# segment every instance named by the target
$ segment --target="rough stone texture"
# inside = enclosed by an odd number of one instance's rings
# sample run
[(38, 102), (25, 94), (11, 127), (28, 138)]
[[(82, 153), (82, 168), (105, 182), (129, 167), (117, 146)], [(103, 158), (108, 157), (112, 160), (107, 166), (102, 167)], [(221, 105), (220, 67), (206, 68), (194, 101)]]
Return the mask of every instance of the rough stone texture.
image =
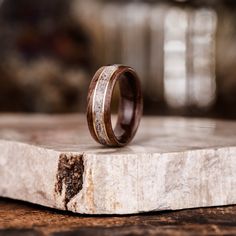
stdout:
[(81, 155), (70, 155), (62, 154), (60, 157), (58, 165), (57, 176), (57, 181), (55, 185), (55, 191), (56, 193), (61, 195), (62, 193), (63, 187), (63, 183), (65, 187), (65, 197), (64, 199), (65, 207), (67, 210), (67, 205), (73, 197), (77, 195), (82, 188), (83, 184), (83, 173), (84, 169), (83, 162), (83, 156)]
[(167, 118), (144, 118), (139, 131), (131, 145), (123, 148), (105, 148), (95, 143), (89, 135), (84, 116), (77, 115), (69, 116), (48, 116), (0, 115), (0, 196), (23, 200), (55, 208), (90, 214), (124, 214), (172, 209), (179, 209), (197, 207), (236, 204), (236, 122), (201, 119)]

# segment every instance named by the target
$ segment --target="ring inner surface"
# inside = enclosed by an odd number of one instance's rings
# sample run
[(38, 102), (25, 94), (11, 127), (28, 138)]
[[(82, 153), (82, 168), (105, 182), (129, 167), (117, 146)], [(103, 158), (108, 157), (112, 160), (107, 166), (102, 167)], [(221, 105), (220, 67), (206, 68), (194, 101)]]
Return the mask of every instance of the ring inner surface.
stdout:
[(118, 84), (119, 82), (120, 96), (119, 107), (118, 112), (118, 116), (116, 124), (114, 131), (114, 133), (119, 142), (124, 143), (128, 141), (131, 137), (133, 133), (133, 128), (135, 120), (134, 121), (135, 117), (136, 103), (138, 94), (137, 86), (137, 82), (133, 74), (129, 72), (126, 72), (121, 75), (117, 81)]

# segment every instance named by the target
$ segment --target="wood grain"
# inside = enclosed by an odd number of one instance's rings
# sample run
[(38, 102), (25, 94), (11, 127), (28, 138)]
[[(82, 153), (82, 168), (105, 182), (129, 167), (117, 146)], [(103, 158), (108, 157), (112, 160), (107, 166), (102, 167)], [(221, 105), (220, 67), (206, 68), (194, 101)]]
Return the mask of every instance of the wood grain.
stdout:
[(0, 198), (0, 235), (8, 236), (17, 235), (30, 235), (34, 236), (43, 235), (56, 235), (58, 236), (63, 235), (67, 236), (78, 235), (85, 236), (92, 235), (94, 236), (107, 235), (168, 235), (236, 235), (236, 206), (219, 207), (209, 208), (191, 209), (179, 211), (164, 211), (164, 212), (125, 216), (94, 216), (92, 217), (58, 211), (22, 202)]
[[(88, 125), (91, 135), (97, 142), (107, 146), (114, 147), (125, 146), (133, 139), (139, 125), (142, 114), (142, 95), (140, 82), (138, 76), (134, 70), (130, 67), (122, 65), (112, 65), (110, 66), (101, 67), (95, 74), (90, 85), (87, 100), (87, 117)], [(114, 88), (117, 83), (119, 84), (120, 94), (120, 101), (117, 122), (113, 130), (111, 119), (111, 102)]]

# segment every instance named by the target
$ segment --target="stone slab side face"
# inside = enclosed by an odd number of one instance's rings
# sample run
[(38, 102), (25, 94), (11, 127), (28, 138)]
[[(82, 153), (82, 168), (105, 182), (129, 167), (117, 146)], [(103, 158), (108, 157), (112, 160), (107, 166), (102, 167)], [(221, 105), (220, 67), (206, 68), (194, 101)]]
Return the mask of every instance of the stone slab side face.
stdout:
[[(52, 117), (43, 116), (25, 117), (18, 117), (14, 123), (14, 116), (4, 116), (0, 121), (0, 196), (26, 201), (58, 209), (67, 210), (79, 213), (94, 214), (129, 214), (143, 212), (213, 206), (236, 204), (236, 149), (234, 137), (235, 122), (217, 122), (206, 120), (166, 119), (149, 118), (144, 120), (136, 142), (125, 148), (111, 149), (104, 148), (94, 143), (89, 137), (80, 116)], [(148, 131), (147, 124), (151, 124), (163, 128)], [(215, 124), (214, 129), (209, 128), (209, 124)], [(190, 128), (194, 129), (196, 133), (188, 132)], [(179, 142), (173, 136), (176, 132)], [(222, 127), (222, 133), (216, 128)], [(203, 146), (195, 147), (196, 143)], [(201, 133), (206, 145), (201, 139)], [(149, 142), (148, 137), (152, 137)]]

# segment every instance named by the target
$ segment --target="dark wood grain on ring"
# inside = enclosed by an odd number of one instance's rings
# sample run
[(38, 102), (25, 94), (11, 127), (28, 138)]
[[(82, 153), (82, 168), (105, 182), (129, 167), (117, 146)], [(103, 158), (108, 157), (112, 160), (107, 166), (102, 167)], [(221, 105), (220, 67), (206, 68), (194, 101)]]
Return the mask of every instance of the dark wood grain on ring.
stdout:
[[(135, 71), (130, 67), (122, 65), (114, 65), (100, 68), (95, 74), (91, 82), (89, 89), (87, 103), (88, 101), (87, 110), (87, 119), (90, 132), (92, 136), (97, 142), (110, 146), (123, 146), (129, 143), (133, 138), (139, 125), (142, 113), (142, 106), (143, 108), (141, 87), (139, 79)], [(117, 82), (119, 84), (120, 92), (120, 99), (117, 122), (113, 131), (111, 119), (111, 102), (114, 89)], [(101, 124), (95, 122), (98, 111), (94, 110), (94, 104), (98, 98), (99, 99), (98, 95), (103, 98), (103, 114)], [(101, 80), (105, 80), (108, 78), (107, 86), (102, 86), (101, 85)], [(105, 128), (105, 134), (103, 131), (103, 124)], [(109, 74), (108, 77), (104, 74)], [(103, 91), (99, 90), (102, 87)]]

